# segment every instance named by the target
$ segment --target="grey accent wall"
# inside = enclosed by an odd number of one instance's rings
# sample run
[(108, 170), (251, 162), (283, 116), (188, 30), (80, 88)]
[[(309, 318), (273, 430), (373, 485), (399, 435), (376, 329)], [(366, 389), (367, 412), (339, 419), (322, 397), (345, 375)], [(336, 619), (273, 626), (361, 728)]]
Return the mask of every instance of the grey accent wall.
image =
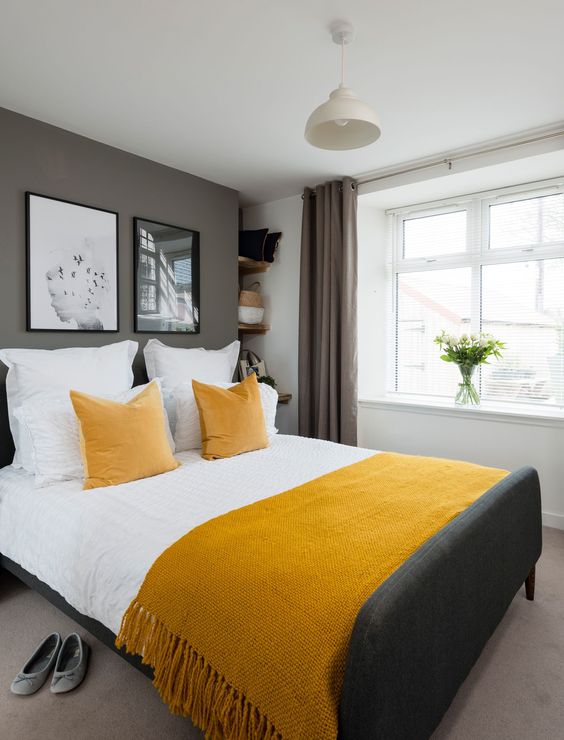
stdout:
[[(238, 195), (236, 191), (29, 118), (0, 108), (0, 346), (51, 349), (70, 346), (96, 346), (131, 338), (139, 342), (140, 350), (135, 363), (136, 383), (144, 379), (144, 365), (141, 350), (151, 335), (133, 333), (133, 216), (200, 230), (200, 268), (201, 330), (199, 335), (160, 335), (162, 341), (173, 346), (219, 348), (237, 338), (237, 284)], [(120, 333), (87, 333), (79, 332), (47, 333), (26, 331), (25, 194), (27, 190), (119, 212), (119, 295)], [(7, 423), (5, 388), (6, 367), (0, 362), (0, 466), (11, 462), (13, 449)]]

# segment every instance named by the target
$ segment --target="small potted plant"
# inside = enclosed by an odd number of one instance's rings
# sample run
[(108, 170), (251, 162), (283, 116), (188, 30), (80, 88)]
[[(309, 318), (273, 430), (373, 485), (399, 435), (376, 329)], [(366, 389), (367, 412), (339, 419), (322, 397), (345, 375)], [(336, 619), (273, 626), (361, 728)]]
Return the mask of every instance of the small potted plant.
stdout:
[(277, 384), (273, 377), (269, 375), (263, 375), (258, 377), (258, 382), (260, 383), (264, 383), (270, 386), (274, 389), (276, 389)]
[(473, 375), (477, 366), (481, 364), (489, 364), (487, 361), (489, 357), (501, 358), (505, 344), (489, 334), (482, 333), (478, 334), (462, 334), (459, 338), (444, 331), (433, 339), (443, 353), (440, 358), (444, 361), (457, 364), (463, 380), (459, 385), (457, 394), (454, 402), (459, 405), (480, 405), (480, 397), (472, 381)]

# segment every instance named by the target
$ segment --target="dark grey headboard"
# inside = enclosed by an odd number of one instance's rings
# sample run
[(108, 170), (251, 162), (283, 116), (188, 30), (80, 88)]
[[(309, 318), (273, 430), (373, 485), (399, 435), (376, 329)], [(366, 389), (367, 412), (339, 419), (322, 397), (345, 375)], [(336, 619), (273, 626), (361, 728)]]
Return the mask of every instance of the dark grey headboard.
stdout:
[[(50, 349), (68, 346), (96, 346), (126, 339), (136, 339), (142, 349), (150, 335), (133, 333), (133, 216), (195, 229), (200, 232), (200, 335), (160, 335), (165, 343), (177, 346), (219, 348), (237, 337), (237, 284), (238, 193), (233, 190), (0, 108), (0, 292), (0, 346)], [(65, 332), (61, 333), (26, 332), (25, 191), (48, 195), (119, 212), (119, 285), (120, 331), (116, 333)], [(6, 367), (0, 362), (0, 466), (11, 463), (13, 448), (7, 420), (5, 388)], [(143, 357), (139, 353), (135, 363), (136, 384), (146, 378)]]

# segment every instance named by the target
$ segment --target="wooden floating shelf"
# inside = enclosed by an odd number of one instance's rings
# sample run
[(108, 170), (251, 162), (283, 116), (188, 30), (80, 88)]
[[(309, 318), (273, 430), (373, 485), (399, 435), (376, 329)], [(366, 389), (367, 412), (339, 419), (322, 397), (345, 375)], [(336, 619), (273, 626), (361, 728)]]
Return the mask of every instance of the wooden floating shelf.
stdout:
[(256, 261), (245, 257), (239, 256), (238, 259), (239, 273), (245, 274), (264, 273), (269, 269), (272, 263), (265, 261)]
[[(266, 272), (270, 267), (272, 263), (264, 261), (256, 261), (242, 256), (238, 256), (238, 266), (240, 275), (247, 275)], [(250, 324), (238, 323), (238, 330), (240, 334), (259, 334), (263, 335), (271, 329), (270, 325), (266, 324)], [(278, 404), (288, 404), (292, 398), (292, 393), (286, 393), (278, 392)]]
[(270, 330), (270, 325), (266, 324), (250, 324), (238, 323), (238, 332), (245, 334), (264, 334)]

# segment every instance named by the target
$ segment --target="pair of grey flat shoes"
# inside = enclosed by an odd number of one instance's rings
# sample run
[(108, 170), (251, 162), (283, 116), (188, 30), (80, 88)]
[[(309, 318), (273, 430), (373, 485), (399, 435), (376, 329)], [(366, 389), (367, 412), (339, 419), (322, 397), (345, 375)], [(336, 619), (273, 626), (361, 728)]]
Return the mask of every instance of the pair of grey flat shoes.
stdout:
[(45, 682), (50, 672), (55, 667), (50, 689), (51, 693), (65, 693), (74, 689), (82, 682), (86, 672), (89, 648), (77, 633), (70, 634), (62, 641), (60, 634), (55, 632), (47, 636), (40, 644), (18, 674), (12, 683), (11, 690), (15, 695), (31, 695), (38, 691)]

